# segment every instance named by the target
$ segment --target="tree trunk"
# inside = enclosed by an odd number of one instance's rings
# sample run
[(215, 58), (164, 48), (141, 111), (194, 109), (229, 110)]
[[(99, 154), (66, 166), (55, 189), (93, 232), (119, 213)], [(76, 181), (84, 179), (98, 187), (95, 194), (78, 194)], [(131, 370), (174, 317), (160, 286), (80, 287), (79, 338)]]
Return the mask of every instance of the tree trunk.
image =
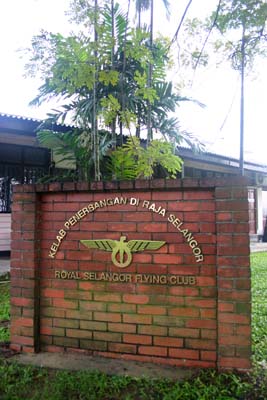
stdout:
[[(148, 100), (148, 106), (147, 127), (147, 145), (149, 145), (151, 141), (152, 139), (153, 141), (152, 132), (152, 120), (151, 122), (152, 112), (151, 102), (152, 101)], [(151, 0), (150, 7), (150, 49), (152, 52), (153, 40), (153, 27), (154, 7), (154, 0)], [(150, 89), (152, 86), (152, 81), (153, 67), (152, 63), (149, 63), (148, 78), (148, 88)]]
[[(111, 11), (112, 25), (111, 30), (112, 28), (112, 33), (111, 31), (113, 41), (112, 45), (111, 54), (111, 67), (113, 71), (114, 69), (114, 63), (115, 45), (115, 33), (114, 10), (114, 0), (111, 0)], [(115, 150), (116, 148), (116, 118), (114, 118), (111, 125), (112, 139), (112, 149)]]
[[(101, 177), (100, 176), (100, 172), (99, 149), (98, 127), (97, 108), (97, 81), (98, 77), (97, 64), (97, 58), (98, 54), (97, 49), (97, 45), (96, 48), (94, 52), (95, 70), (94, 82), (93, 93), (93, 143), (94, 165), (94, 177), (96, 181), (99, 181)], [(94, 39), (96, 45), (98, 41), (97, 25), (98, 5), (98, 0), (95, 0), (94, 7), (94, 14), (95, 12), (94, 19)]]

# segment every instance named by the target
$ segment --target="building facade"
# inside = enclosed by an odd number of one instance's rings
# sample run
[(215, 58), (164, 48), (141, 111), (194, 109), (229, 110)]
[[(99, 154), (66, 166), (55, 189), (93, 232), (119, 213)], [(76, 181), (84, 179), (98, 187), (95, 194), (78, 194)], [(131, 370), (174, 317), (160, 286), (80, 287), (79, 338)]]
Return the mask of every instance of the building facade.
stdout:
[[(19, 183), (31, 184), (37, 182), (39, 178), (49, 173), (49, 169), (51, 164), (51, 152), (46, 148), (41, 147), (36, 138), (36, 132), (42, 121), (38, 120), (4, 114), (0, 114), (0, 252), (6, 251), (10, 251), (10, 229), (12, 194), (12, 185)], [(232, 176), (238, 174), (238, 160), (220, 155), (209, 153), (194, 153), (191, 149), (181, 147), (177, 150), (184, 161), (183, 170), (181, 174), (181, 178), (219, 178)], [(261, 239), (265, 228), (267, 213), (267, 165), (263, 165), (249, 162), (245, 162), (245, 175), (249, 178), (250, 184), (248, 193), (249, 203), (249, 219), (251, 239), (256, 240)], [(57, 126), (57, 130), (64, 131), (69, 130), (69, 127)]]

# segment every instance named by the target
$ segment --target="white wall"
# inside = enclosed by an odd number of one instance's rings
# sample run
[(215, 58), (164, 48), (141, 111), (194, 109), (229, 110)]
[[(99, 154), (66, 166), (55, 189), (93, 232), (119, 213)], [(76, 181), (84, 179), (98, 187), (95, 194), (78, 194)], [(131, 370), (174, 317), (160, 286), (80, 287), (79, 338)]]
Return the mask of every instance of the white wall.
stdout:
[(0, 251), (10, 251), (11, 231), (11, 214), (4, 213), (0, 213)]

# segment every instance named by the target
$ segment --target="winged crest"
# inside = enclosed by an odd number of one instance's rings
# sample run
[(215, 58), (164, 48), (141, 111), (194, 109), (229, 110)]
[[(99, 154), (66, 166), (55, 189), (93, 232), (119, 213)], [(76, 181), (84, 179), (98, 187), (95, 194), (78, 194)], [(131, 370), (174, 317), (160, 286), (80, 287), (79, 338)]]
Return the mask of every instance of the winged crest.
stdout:
[(166, 242), (164, 241), (137, 240), (130, 240), (129, 242), (125, 242), (127, 236), (121, 236), (119, 241), (110, 239), (86, 240), (81, 240), (81, 243), (85, 246), (92, 249), (98, 249), (106, 251), (112, 252), (111, 258), (114, 265), (120, 268), (124, 268), (131, 264), (132, 258), (132, 253), (147, 250), (156, 250), (162, 247)]

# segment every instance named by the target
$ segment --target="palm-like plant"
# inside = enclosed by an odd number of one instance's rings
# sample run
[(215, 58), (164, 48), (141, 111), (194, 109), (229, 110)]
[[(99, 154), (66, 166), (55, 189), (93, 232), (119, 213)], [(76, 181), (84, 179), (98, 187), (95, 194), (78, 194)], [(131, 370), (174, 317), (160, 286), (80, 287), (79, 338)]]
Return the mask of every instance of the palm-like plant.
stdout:
[[(153, 29), (150, 29), (150, 34), (143, 29), (131, 30), (128, 25), (128, 14), (123, 13), (118, 4), (114, 4), (113, 0), (101, 1), (101, 8), (98, 7), (100, 0), (72, 0), (80, 8), (78, 18), (86, 27), (91, 23), (95, 29), (91, 36), (83, 32), (66, 38), (61, 35), (43, 33), (34, 39), (31, 62), (33, 67), (40, 66), (46, 81), (41, 88), (35, 102), (39, 102), (54, 97), (58, 97), (64, 100), (65, 104), (50, 117), (57, 122), (64, 122), (69, 115), (75, 125), (88, 135), (88, 140), (81, 145), (81, 136), (72, 143), (69, 136), (60, 137), (62, 143), (66, 138), (66, 146), (59, 146), (57, 151), (63, 151), (64, 156), (70, 156), (70, 152), (65, 153), (66, 149), (77, 148), (77, 152), (70, 151), (72, 155), (80, 160), (87, 159), (79, 164), (78, 170), (91, 172), (93, 167), (95, 179), (100, 180), (101, 143), (105, 148), (101, 131), (103, 127), (113, 135), (113, 151), (115, 147), (116, 128), (120, 128), (121, 140), (121, 145), (123, 129), (130, 128), (135, 124), (137, 137), (140, 137), (141, 129), (148, 125), (147, 114), (149, 118), (150, 131), (161, 131), (164, 137), (174, 143), (174, 129), (178, 129), (178, 124), (172, 120), (168, 121), (168, 113), (173, 112), (179, 101), (184, 100), (173, 92), (172, 84), (165, 81), (168, 58), (166, 52), (167, 44), (163, 39), (153, 40)], [(148, 86), (148, 70), (154, 63), (153, 78), (152, 83), (152, 69), (150, 69), (150, 82)], [(88, 15), (83, 11), (84, 4), (92, 6), (88, 11)], [(89, 180), (89, 173), (81, 172), (80, 175)], [(153, 17), (153, 1), (144, 3), (152, 6), (151, 14)], [(152, 137), (152, 132), (148, 137), (148, 144)], [(170, 4), (165, 0), (166, 5)]]
[[(71, 170), (75, 171), (75, 179), (82, 181), (89, 181), (94, 171), (94, 167), (96, 163), (94, 150), (92, 144), (92, 140), (93, 136), (85, 130), (74, 129), (64, 133), (55, 131), (48, 129), (42, 129), (37, 132), (37, 138), (42, 145), (52, 150), (53, 154), (57, 158), (57, 162), (65, 164), (65, 167)], [(98, 140), (99, 144), (98, 149), (100, 161), (108, 154), (112, 144), (112, 140), (109, 132), (101, 130), (98, 133)]]
[[(150, 33), (149, 42), (150, 50), (153, 46), (153, 40), (154, 18), (154, 0), (135, 0), (137, 15), (138, 13), (138, 23), (139, 29), (141, 26), (141, 11), (150, 9), (150, 24), (149, 29)], [(152, 113), (151, 102), (148, 98), (148, 102), (147, 125), (147, 140), (148, 144), (153, 139), (152, 128)], [(148, 77), (147, 81), (148, 89), (152, 88), (152, 84), (153, 66), (152, 62), (150, 62), (148, 68)], [(166, 10), (169, 12), (169, 0), (162, 0)]]

